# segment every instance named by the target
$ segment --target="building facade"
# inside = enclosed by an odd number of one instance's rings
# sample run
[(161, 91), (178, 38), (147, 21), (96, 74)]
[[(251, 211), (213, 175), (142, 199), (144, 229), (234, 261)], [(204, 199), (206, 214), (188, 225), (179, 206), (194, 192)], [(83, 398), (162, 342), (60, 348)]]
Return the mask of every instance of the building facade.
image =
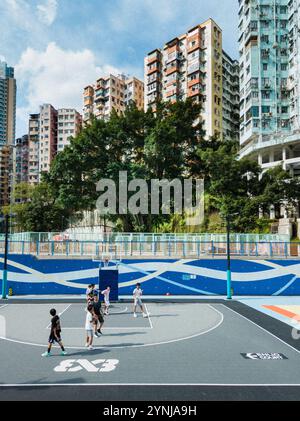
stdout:
[(28, 171), (29, 165), (28, 167), (29, 159), (29, 139), (28, 135), (25, 135), (20, 138), (16, 139), (15, 144), (15, 182), (19, 184), (20, 183), (28, 183), (29, 177), (28, 179), (29, 174)]
[(14, 168), (15, 156), (13, 147), (15, 140), (16, 112), (16, 81), (14, 77), (14, 68), (7, 66), (7, 63), (0, 61), (0, 207), (8, 204), (10, 200), (10, 192), (11, 180), (14, 175)]
[(65, 108), (61, 108), (63, 109), (58, 109), (57, 114), (57, 153), (62, 152), (66, 146), (70, 145), (70, 138), (77, 136), (80, 132), (82, 128), (82, 116), (77, 110), (73, 109)]
[(124, 75), (115, 76), (110, 74), (108, 77), (101, 77), (96, 81), (94, 85), (88, 85), (84, 90), (84, 103), (83, 118), (85, 124), (89, 122), (93, 116), (99, 119), (108, 120), (113, 109), (119, 114), (123, 113), (127, 105), (134, 102), (139, 109), (144, 109), (144, 85), (142, 81), (134, 77), (129, 78)]
[[(29, 165), (29, 182), (34, 184), (40, 181), (41, 172), (49, 172), (51, 164), (56, 155), (64, 150), (64, 148), (70, 144), (70, 138), (79, 134), (82, 128), (82, 116), (76, 109), (64, 108), (56, 110), (51, 104), (45, 104), (40, 107), (40, 113), (31, 115), (29, 123), (29, 137), (31, 158)], [(36, 165), (38, 161), (38, 166)]]
[(144, 108), (144, 83), (135, 77), (131, 77), (131, 78), (126, 79), (125, 84), (124, 103), (125, 107), (130, 105), (134, 102), (139, 110)]
[(7, 145), (4, 145), (0, 146), (0, 209), (2, 208), (1, 207), (9, 204), (9, 200), (10, 180), (9, 170), (10, 166), (10, 159), (11, 151), (9, 146)]
[(50, 104), (45, 104), (40, 107), (39, 122), (39, 175), (43, 172), (49, 172), (51, 163), (54, 158), (56, 154), (57, 146), (57, 110)]
[(29, 153), (28, 162), (28, 180), (29, 184), (34, 185), (38, 184), (39, 180), (39, 140), (40, 132), (39, 128), (40, 122), (40, 114), (31, 114), (29, 117), (28, 140)]
[(239, 104), (240, 100), (239, 91), (239, 64), (237, 60), (233, 60), (227, 53), (223, 51), (223, 96), (222, 101), (223, 105), (222, 116), (223, 120), (222, 124), (223, 132), (223, 139), (231, 139), (239, 142)]
[[(151, 51), (145, 58), (145, 110), (151, 107), (155, 110), (156, 101), (167, 101), (174, 102), (191, 98), (202, 103), (202, 109), (201, 118), (203, 122), (203, 128), (206, 133), (206, 137), (216, 136), (222, 139), (234, 133), (236, 139), (238, 135), (236, 123), (231, 124), (234, 120), (232, 115), (227, 113), (230, 108), (227, 102), (228, 92), (235, 96), (234, 107), (238, 101), (235, 97), (239, 96), (237, 90), (238, 80), (235, 76), (237, 63), (232, 60), (222, 49), (222, 30), (211, 18), (191, 29), (186, 33), (167, 42), (163, 48)], [(224, 79), (226, 86), (226, 98), (224, 104), (223, 97), (223, 87)], [(226, 112), (226, 118), (223, 117), (223, 108)], [(223, 76), (223, 68), (227, 70)], [(222, 128), (225, 121), (225, 129)]]
[(240, 117), (240, 140), (241, 148), (240, 157), (249, 156), (257, 160), (264, 170), (281, 165), (293, 175), (300, 175), (300, 105), (299, 101), (300, 87), (300, 40), (299, 36), (300, 24), (300, 0), (239, 0), (239, 39), (240, 61), (240, 94), (241, 98)]
[(8, 67), (6, 63), (0, 61), (0, 145), (8, 144), (13, 145), (15, 140), (16, 112), (16, 81), (14, 77), (14, 68)]

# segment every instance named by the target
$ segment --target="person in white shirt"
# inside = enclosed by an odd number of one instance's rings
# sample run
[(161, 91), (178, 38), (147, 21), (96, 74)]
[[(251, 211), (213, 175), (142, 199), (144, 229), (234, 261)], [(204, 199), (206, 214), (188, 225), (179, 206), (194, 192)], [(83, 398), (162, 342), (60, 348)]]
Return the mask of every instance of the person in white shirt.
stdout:
[(109, 302), (110, 291), (110, 287), (108, 286), (107, 285), (106, 289), (101, 292), (102, 295), (104, 295), (104, 314), (107, 315), (109, 314), (110, 300)]
[(92, 343), (93, 345), (93, 336), (94, 324), (94, 320), (93, 305), (90, 304), (87, 308), (86, 311), (86, 317), (85, 328), (87, 337), (86, 342), (86, 346), (89, 350), (93, 350)]
[(137, 316), (136, 312), (137, 308), (137, 306), (139, 306), (142, 312), (144, 318), (149, 316), (145, 310), (144, 306), (141, 299), (143, 292), (141, 288), (140, 283), (138, 283), (137, 282), (136, 287), (133, 292), (133, 297), (134, 301), (133, 308), (134, 317), (136, 318)]

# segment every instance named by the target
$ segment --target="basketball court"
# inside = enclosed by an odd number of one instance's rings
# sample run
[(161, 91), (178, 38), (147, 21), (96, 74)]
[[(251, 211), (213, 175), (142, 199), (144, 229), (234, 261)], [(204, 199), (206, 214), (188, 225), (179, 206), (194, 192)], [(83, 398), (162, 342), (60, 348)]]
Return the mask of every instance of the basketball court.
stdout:
[[(73, 301), (28, 300), (16, 303), (12, 300), (0, 306), (1, 335), (0, 342), (0, 400), (8, 400), (52, 399), (61, 400), (71, 399), (116, 400), (215, 400), (246, 399), (261, 400), (300, 399), (300, 341), (292, 338), (291, 326), (240, 302), (219, 299), (198, 301), (166, 302), (145, 302), (149, 318), (133, 318), (132, 303), (125, 300), (112, 305), (110, 315), (106, 317), (102, 337), (94, 339), (94, 351), (88, 351), (85, 347), (85, 302)], [(46, 350), (50, 318), (49, 311), (53, 306), (61, 314), (62, 336), (68, 355), (62, 358), (58, 348), (53, 348), (53, 356), (42, 359), (41, 354)]]

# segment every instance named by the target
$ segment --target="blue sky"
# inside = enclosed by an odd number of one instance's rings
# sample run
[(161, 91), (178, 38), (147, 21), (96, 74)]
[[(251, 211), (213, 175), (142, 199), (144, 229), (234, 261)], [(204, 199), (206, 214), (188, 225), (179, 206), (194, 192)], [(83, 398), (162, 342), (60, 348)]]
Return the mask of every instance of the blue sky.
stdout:
[(223, 29), (223, 46), (228, 53), (237, 59), (237, 22), (238, 0), (18, 0), (0, 0), (0, 58), (5, 58), (9, 65), (15, 66), (18, 85), (17, 110), (17, 136), (27, 133), (27, 121), (29, 112), (37, 112), (39, 104), (50, 101), (55, 107), (75, 107), (82, 111), (82, 89), (103, 73), (116, 72), (123, 72), (143, 78), (143, 61), (146, 54), (153, 49), (161, 46), (169, 40), (211, 16)]

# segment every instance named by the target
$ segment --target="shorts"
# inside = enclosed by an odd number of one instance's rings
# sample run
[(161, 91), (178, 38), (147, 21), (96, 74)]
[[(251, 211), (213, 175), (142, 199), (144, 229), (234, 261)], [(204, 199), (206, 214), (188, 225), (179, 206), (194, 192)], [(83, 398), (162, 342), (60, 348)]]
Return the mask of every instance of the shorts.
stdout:
[(136, 306), (137, 305), (142, 306), (143, 304), (141, 298), (137, 297), (138, 298), (134, 298), (134, 305)]
[(110, 306), (110, 302), (105, 300), (104, 301), (105, 306), (109, 307)]
[(101, 324), (102, 322), (103, 324), (104, 320), (103, 315), (100, 313), (98, 314), (96, 314), (96, 316)]
[(60, 334), (59, 332), (57, 335), (57, 339), (56, 336), (55, 337), (54, 333), (51, 333), (48, 340), (48, 343), (53, 344), (56, 342), (58, 343), (62, 341)]
[(92, 338), (94, 336), (93, 331), (94, 330), (88, 329), (90, 330), (86, 330), (86, 332), (87, 336)]

